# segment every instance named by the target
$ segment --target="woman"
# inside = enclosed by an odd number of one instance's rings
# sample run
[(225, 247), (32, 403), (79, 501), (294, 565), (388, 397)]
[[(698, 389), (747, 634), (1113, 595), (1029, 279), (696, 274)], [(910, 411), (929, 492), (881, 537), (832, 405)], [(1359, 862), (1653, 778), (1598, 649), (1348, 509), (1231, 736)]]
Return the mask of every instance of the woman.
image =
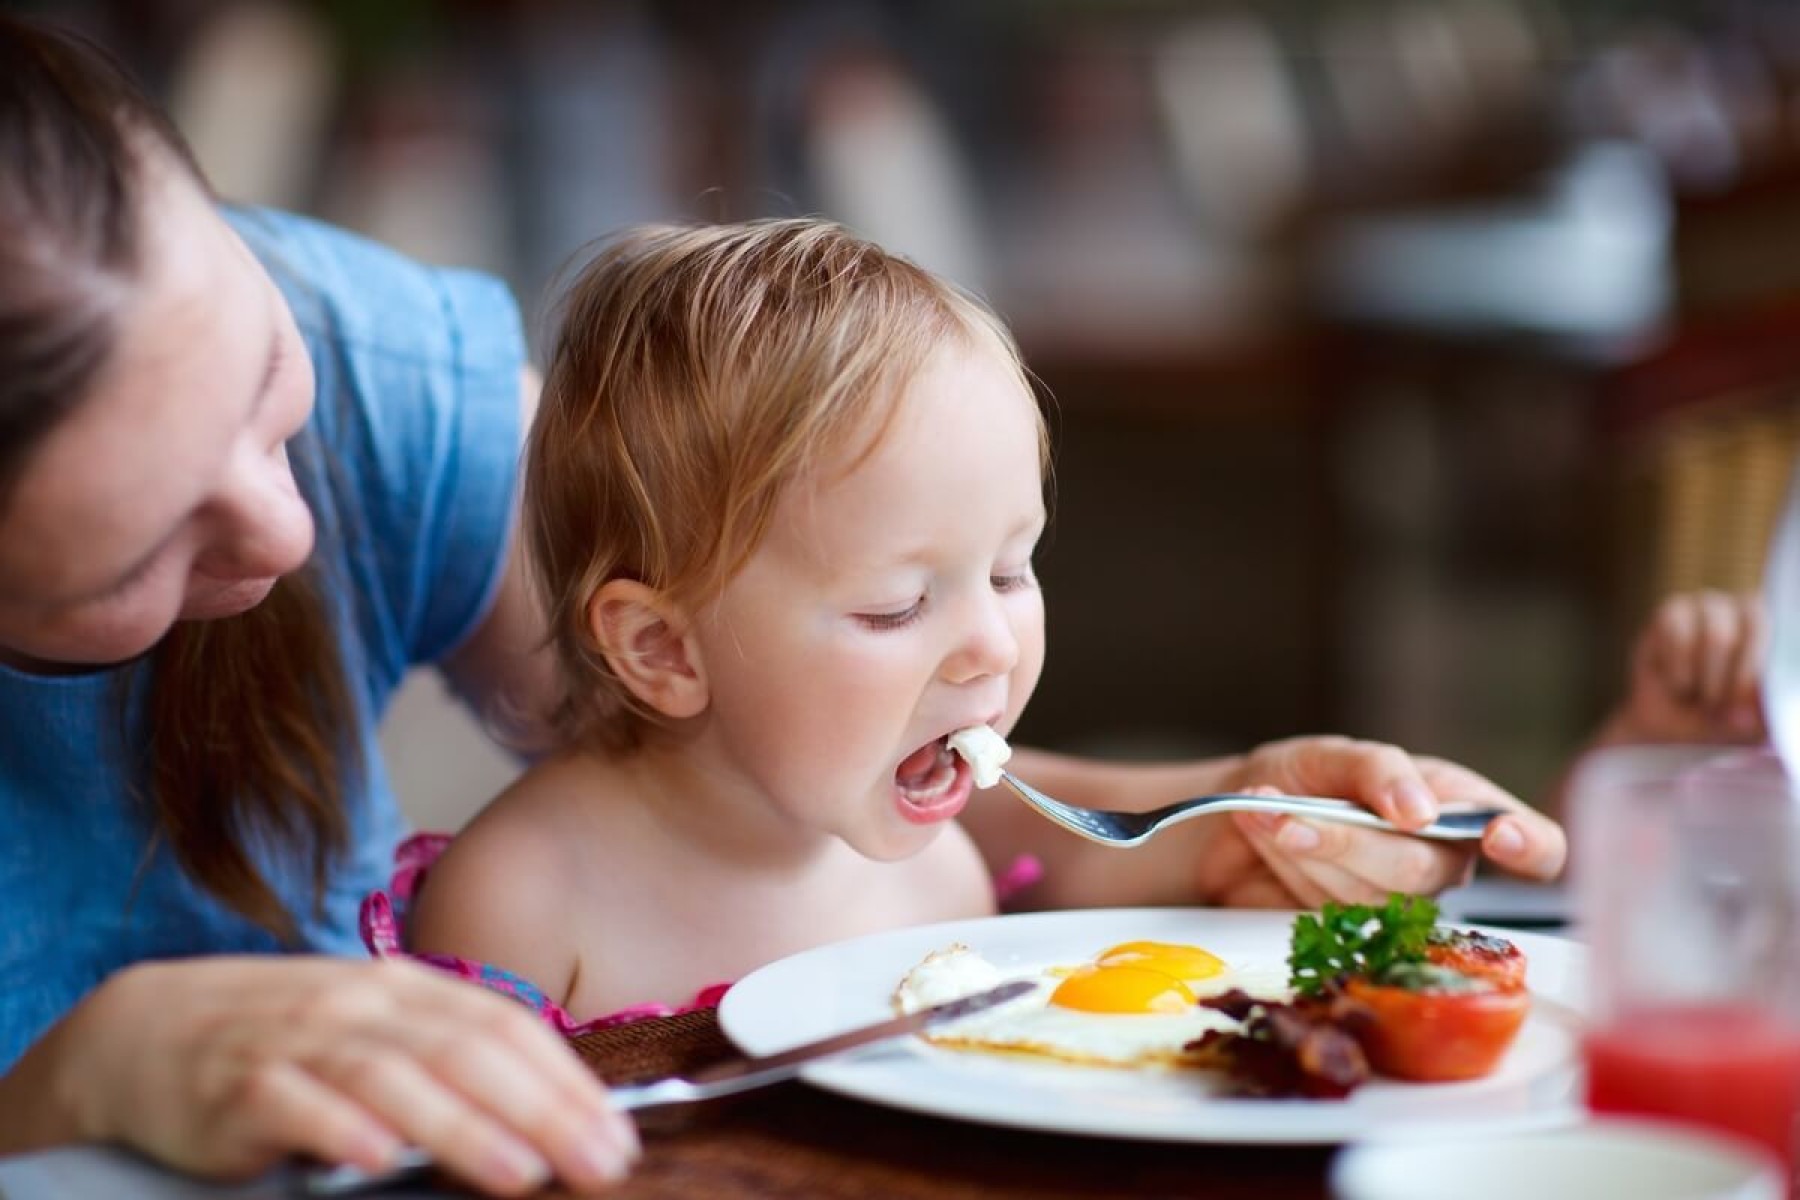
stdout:
[[(295, 218), (221, 211), (172, 130), (105, 58), (78, 40), (0, 16), (0, 818), (10, 833), (0, 860), (0, 1069), (0, 1153), (79, 1140), (120, 1140), (189, 1171), (241, 1176), (294, 1152), (375, 1169), (413, 1143), (491, 1193), (522, 1194), (554, 1175), (579, 1190), (602, 1186), (628, 1167), (636, 1137), (580, 1063), (517, 1005), (407, 966), (352, 961), (356, 899), (382, 882), (401, 823), (373, 738), (381, 711), (409, 665), (431, 661), (489, 719), (527, 717), (544, 691), (538, 632), (509, 549), (517, 447), (532, 404), (515, 306), (492, 280), (423, 268), (348, 235)], [(1020, 767), (1049, 790), (1083, 802), (1140, 807), (1218, 784), (1335, 792), (1416, 826), (1452, 791), (1519, 810), (1489, 831), (1487, 853), (1514, 870), (1547, 877), (1562, 865), (1561, 831), (1461, 769), (1342, 739), (1301, 739), (1221, 762), (1130, 770), (1024, 755)], [(1446, 886), (1468, 870), (1465, 855), (1416, 841), (1285, 821), (1195, 821), (1129, 861), (1134, 876), (1153, 869), (1170, 899), (1286, 905)], [(993, 803), (970, 819), (986, 854), (1040, 853), (1059, 903), (1104, 903), (1122, 865), (1012, 805)]]

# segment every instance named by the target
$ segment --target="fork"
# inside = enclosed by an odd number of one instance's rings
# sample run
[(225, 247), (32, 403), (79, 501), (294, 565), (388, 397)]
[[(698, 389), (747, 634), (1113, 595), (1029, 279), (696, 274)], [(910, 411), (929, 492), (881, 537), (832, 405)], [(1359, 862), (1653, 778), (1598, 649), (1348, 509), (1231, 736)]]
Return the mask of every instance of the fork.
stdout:
[(1233, 811), (1272, 812), (1356, 825), (1436, 840), (1457, 841), (1480, 839), (1489, 822), (1505, 811), (1492, 808), (1443, 812), (1432, 823), (1415, 830), (1403, 830), (1368, 809), (1347, 801), (1320, 797), (1239, 793), (1233, 792), (1203, 795), (1143, 813), (1084, 808), (1057, 801), (1002, 769), (1001, 782), (1047, 818), (1078, 835), (1104, 845), (1127, 848), (1142, 843), (1167, 826), (1205, 813)]

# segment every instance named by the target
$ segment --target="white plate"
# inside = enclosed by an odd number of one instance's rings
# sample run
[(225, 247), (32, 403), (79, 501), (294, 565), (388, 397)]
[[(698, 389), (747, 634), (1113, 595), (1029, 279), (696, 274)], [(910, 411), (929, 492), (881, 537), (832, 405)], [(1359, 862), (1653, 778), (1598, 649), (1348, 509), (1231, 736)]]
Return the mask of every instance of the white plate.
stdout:
[[(1542, 998), (1498, 1069), (1484, 1080), (1428, 1085), (1373, 1080), (1342, 1101), (1257, 1101), (1220, 1098), (1212, 1073), (1063, 1066), (946, 1050), (912, 1038), (806, 1068), (802, 1077), (822, 1089), (899, 1108), (982, 1123), (1076, 1134), (1189, 1142), (1330, 1144), (1375, 1135), (1436, 1136), (1551, 1128), (1581, 1119), (1577, 1032), (1571, 1014), (1582, 1002), (1585, 955), (1576, 944), (1544, 935), (1500, 931), (1528, 955), (1531, 990)], [(812, 949), (758, 969), (729, 989), (718, 1014), (724, 1031), (746, 1054), (765, 1054), (892, 1016), (890, 998), (900, 977), (928, 953), (960, 940), (1009, 973), (1082, 961), (1110, 945), (1139, 939), (1198, 944), (1237, 966), (1284, 964), (1293, 913), (1160, 908), (1087, 910), (1012, 915), (891, 931)]]

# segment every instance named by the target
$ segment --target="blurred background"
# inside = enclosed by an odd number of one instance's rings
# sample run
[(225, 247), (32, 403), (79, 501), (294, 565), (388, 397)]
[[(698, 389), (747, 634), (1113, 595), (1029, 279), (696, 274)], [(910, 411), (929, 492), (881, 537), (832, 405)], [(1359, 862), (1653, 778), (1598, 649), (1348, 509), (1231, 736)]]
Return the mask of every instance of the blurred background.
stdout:
[[(1788, 0), (1653, 3), (1622, 0), (669, 0), (616, 3), (563, 0), (94, 0), (7, 6), (65, 17), (99, 35), (166, 101), (224, 195), (322, 215), (429, 261), (488, 268), (513, 284), (538, 337), (549, 288), (587, 241), (630, 221), (826, 213), (982, 293), (1012, 324), (1052, 406), (1056, 451), (1054, 522), (1039, 564), (1049, 610), (1050, 666), (1016, 740), (1119, 757), (1218, 751), (1301, 732), (1341, 731), (1462, 759), (1527, 798), (1541, 794), (1623, 682), (1627, 641), (1660, 594), (1701, 586), (1753, 588), (1800, 430), (1800, 5)], [(416, 821), (453, 829), (512, 774), (431, 677), (411, 681), (385, 725), (399, 788)]]

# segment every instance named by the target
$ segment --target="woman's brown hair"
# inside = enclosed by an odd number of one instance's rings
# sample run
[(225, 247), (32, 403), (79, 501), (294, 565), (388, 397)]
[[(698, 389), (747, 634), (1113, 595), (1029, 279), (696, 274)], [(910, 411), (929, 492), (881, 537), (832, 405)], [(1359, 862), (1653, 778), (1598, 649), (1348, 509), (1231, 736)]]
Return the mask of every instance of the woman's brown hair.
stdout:
[[(362, 766), (342, 657), (312, 564), (278, 583), (264, 603), (238, 617), (178, 623), (121, 684), (147, 671), (144, 739), (125, 738), (132, 786), (152, 808), (156, 834), (195, 882), (227, 906), (290, 943), (297, 939), (297, 921), (259, 872), (251, 845), (309, 857), (315, 905), (321, 901), (329, 868), (348, 840), (342, 781)], [(121, 305), (140, 269), (146, 168), (157, 154), (205, 182), (180, 136), (112, 58), (75, 34), (0, 14), (0, 510), (36, 445), (83, 402), (120, 335)]]
[[(825, 220), (789, 219), (714, 226), (644, 226), (613, 239), (574, 279), (565, 297), (525, 462), (525, 528), (534, 576), (545, 603), (562, 694), (557, 719), (560, 736), (617, 753), (631, 750), (657, 722), (614, 673), (588, 627), (588, 599), (607, 581), (623, 577), (649, 585), (689, 612), (715, 596), (756, 550), (783, 491), (804, 473), (878, 443), (900, 393), (941, 346), (957, 343), (994, 349), (1011, 363), (1023, 389), (1031, 389), (1011, 336), (997, 317), (977, 300), (906, 260)], [(1039, 459), (1047, 461), (1047, 435), (1039, 422)]]

